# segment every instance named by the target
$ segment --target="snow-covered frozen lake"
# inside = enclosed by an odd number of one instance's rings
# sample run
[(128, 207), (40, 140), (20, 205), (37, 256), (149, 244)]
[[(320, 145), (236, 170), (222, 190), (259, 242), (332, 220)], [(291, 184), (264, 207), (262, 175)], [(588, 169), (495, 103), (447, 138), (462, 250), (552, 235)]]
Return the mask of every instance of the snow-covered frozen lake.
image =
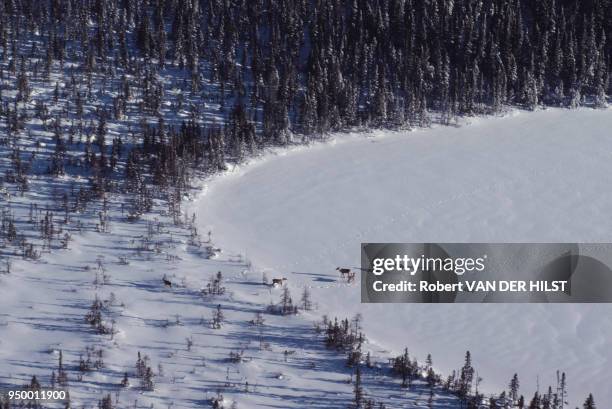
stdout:
[(359, 266), (361, 242), (551, 242), (612, 241), (612, 111), (553, 109), (534, 113), (520, 113), (502, 118), (472, 120), (471, 124), (457, 128), (442, 127), (416, 132), (339, 136), (335, 142), (294, 149), (266, 157), (206, 183), (206, 192), (195, 204), (203, 232), (211, 228), (216, 245), (246, 254), (258, 270), (270, 270), (269, 276), (285, 276), (297, 295), (301, 286), (311, 286), (321, 314), (337, 314), (343, 317), (362, 312), (367, 336), (381, 348), (375, 353), (388, 356), (406, 347), (421, 360), (430, 352), (436, 367), (446, 373), (461, 366), (465, 350), (471, 349), (478, 374), (485, 379), (480, 388), (492, 393), (506, 388), (513, 373), (518, 372), (524, 394), (530, 399), (538, 379), (542, 389), (554, 383), (556, 369), (567, 372), (571, 405), (581, 404), (589, 392), (593, 392), (599, 408), (612, 407), (612, 348), (612, 305), (361, 305), (358, 285), (348, 286), (337, 281), (336, 266)]

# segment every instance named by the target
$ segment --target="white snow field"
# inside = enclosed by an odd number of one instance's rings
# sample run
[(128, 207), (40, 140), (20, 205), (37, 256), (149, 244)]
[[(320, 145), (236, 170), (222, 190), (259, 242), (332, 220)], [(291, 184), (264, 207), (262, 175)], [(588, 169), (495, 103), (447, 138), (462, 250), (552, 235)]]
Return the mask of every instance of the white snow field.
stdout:
[(337, 136), (332, 142), (273, 153), (205, 183), (204, 194), (193, 204), (203, 231), (212, 230), (217, 244), (246, 255), (256, 269), (267, 271), (270, 277), (287, 277), (290, 288), (311, 287), (321, 314), (348, 316), (358, 312), (364, 315), (365, 333), (381, 355), (398, 354), (405, 346), (421, 360), (431, 352), (435, 366), (445, 374), (461, 366), (465, 350), (471, 350), (478, 375), (484, 378), (481, 390), (497, 393), (506, 388), (513, 373), (518, 372), (522, 391), (530, 400), (539, 379), (540, 390), (555, 384), (556, 370), (567, 371), (571, 405), (580, 405), (591, 391), (599, 407), (612, 408), (612, 349), (612, 305), (495, 304), (475, 305), (361, 305), (359, 286), (341, 283), (334, 268), (360, 265), (360, 242), (591, 242), (612, 240), (612, 194), (609, 186), (612, 169), (612, 110), (547, 110), (531, 113), (520, 112), (500, 118), (476, 119), (462, 127), (441, 127), (415, 132), (375, 132), (373, 138), (357, 134)]
[[(138, 223), (125, 223), (115, 208), (112, 233), (96, 233), (86, 225), (81, 235), (75, 235), (68, 249), (43, 254), (37, 262), (27, 262), (14, 257), (10, 274), (0, 273), (0, 389), (7, 390), (29, 383), (34, 374), (43, 385), (49, 386), (52, 370), (57, 375), (59, 354), (62, 350), (73, 408), (96, 408), (99, 400), (109, 392), (117, 407), (131, 407), (140, 409), (212, 407), (212, 400), (219, 392), (224, 396), (223, 407), (252, 408), (346, 408), (352, 397), (351, 370), (345, 366), (345, 356), (326, 349), (321, 338), (316, 335), (311, 321), (317, 319), (316, 313), (289, 317), (265, 314), (263, 326), (250, 325), (250, 321), (272, 301), (277, 302), (281, 290), (262, 285), (260, 275), (250, 275), (243, 258), (226, 251), (212, 259), (207, 259), (206, 243), (201, 247), (195, 245), (184, 229), (176, 227), (160, 214)], [(384, 401), (390, 409), (414, 403), (424, 404), (430, 391), (420, 380), (408, 391), (399, 388), (399, 381), (374, 368), (364, 372), (364, 387), (369, 397)], [(104, 303), (103, 318), (108, 326), (114, 320), (115, 336), (97, 334), (83, 319), (96, 295)], [(155, 386), (153, 391), (143, 390), (134, 372), (138, 351), (150, 358)], [(217, 271), (223, 271), (226, 293), (220, 296), (203, 296), (200, 291)], [(79, 372), (79, 358), (86, 359), (87, 347), (103, 351), (103, 367)], [(436, 407), (454, 409), (458, 407), (455, 398), (436, 388)], [(210, 328), (211, 314), (219, 303), (223, 307), (225, 322), (219, 330)], [(127, 371), (130, 382), (129, 388), (120, 387), (119, 383)], [(241, 362), (230, 362), (230, 353), (242, 354)], [(170, 289), (163, 285), (162, 276), (173, 282)], [(63, 407), (62, 402), (44, 407)], [(189, 348), (187, 338), (194, 343)]]

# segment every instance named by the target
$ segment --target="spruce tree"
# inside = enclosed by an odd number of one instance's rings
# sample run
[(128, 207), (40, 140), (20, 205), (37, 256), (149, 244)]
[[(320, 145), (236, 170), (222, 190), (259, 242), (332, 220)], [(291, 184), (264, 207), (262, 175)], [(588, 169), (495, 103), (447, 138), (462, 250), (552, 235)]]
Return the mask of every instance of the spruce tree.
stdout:
[(596, 409), (596, 408), (593, 396), (592, 394), (589, 394), (583, 405), (583, 408), (586, 409)]
[(519, 384), (518, 375), (515, 373), (510, 382), (509, 387), (509, 395), (510, 399), (514, 402), (516, 402), (518, 398), (519, 386)]

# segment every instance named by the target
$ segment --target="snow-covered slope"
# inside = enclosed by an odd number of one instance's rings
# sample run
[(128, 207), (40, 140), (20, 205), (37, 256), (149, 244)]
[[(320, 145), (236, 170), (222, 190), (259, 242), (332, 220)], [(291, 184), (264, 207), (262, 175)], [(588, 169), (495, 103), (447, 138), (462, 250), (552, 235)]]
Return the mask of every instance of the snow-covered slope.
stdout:
[[(277, 408), (345, 408), (352, 398), (351, 370), (345, 367), (343, 354), (327, 350), (311, 323), (320, 317), (315, 313), (289, 317), (264, 314), (264, 325), (256, 326), (250, 322), (271, 302), (277, 302), (281, 291), (261, 284), (261, 274), (251, 273), (245, 260), (235, 253), (224, 252), (211, 259), (207, 258), (206, 241), (198, 247), (186, 229), (174, 226), (160, 213), (138, 223), (126, 223), (118, 211), (112, 212), (113, 230), (109, 233), (84, 232), (75, 236), (68, 249), (44, 253), (36, 263), (12, 258), (11, 274), (0, 274), (0, 386), (3, 391), (27, 384), (34, 374), (43, 386), (49, 387), (53, 370), (58, 377), (58, 359), (61, 350), (73, 407), (96, 408), (99, 400), (110, 393), (115, 407), (149, 408), (154, 407), (186, 408), (209, 407), (218, 393), (224, 395), (224, 408)], [(391, 409), (407, 402), (425, 402), (428, 396), (422, 382), (409, 391), (400, 391), (397, 381), (387, 376), (379, 376), (380, 369), (364, 370), (364, 385), (369, 397), (385, 401)], [(115, 334), (98, 334), (84, 319), (95, 297), (103, 302), (102, 317), (107, 326), (114, 326)], [(154, 391), (143, 390), (134, 370), (139, 352), (147, 356), (154, 375)], [(200, 291), (218, 271), (223, 271), (224, 295), (204, 296)], [(216, 306), (221, 304), (225, 319), (220, 329), (212, 329), (210, 323)], [(455, 399), (442, 392), (435, 391), (441, 407), (454, 408)], [(87, 360), (88, 348), (92, 353), (90, 370), (79, 371), (79, 359)], [(95, 368), (96, 351), (102, 351), (102, 365)], [(120, 387), (124, 372), (128, 374), (130, 387)], [(173, 284), (170, 288), (162, 285), (163, 276)], [(230, 354), (239, 354), (241, 359), (231, 361)]]
[[(18, 232), (35, 244), (36, 257), (23, 257), (21, 248), (6, 240), (0, 241), (0, 393), (27, 385), (34, 375), (43, 387), (50, 387), (55, 374), (55, 386), (69, 389), (72, 407), (96, 408), (101, 399), (110, 394), (114, 407), (153, 408), (179, 408), (212, 407), (212, 401), (221, 393), (225, 408), (346, 408), (353, 396), (352, 369), (346, 367), (345, 352), (325, 349), (322, 335), (316, 335), (312, 322), (322, 319), (319, 311), (283, 316), (264, 313), (269, 303), (278, 303), (282, 290), (262, 284), (261, 272), (251, 269), (243, 255), (225, 249), (211, 258), (207, 247), (216, 246), (216, 234), (199, 236), (191, 227), (192, 219), (187, 213), (175, 221), (164, 201), (156, 200), (153, 209), (137, 220), (128, 219), (125, 195), (109, 193), (83, 210), (69, 214), (67, 221), (58, 200), (59, 192), (72, 190), (73, 184), (84, 183), (80, 175), (64, 175), (51, 182), (45, 173), (29, 177), (29, 189), (22, 194), (12, 183), (0, 187), (0, 204), (4, 215), (13, 215)], [(363, 369), (363, 386), (367, 396), (392, 408), (426, 403), (430, 390), (419, 380), (411, 389), (400, 389), (398, 380), (389, 376), (387, 355), (366, 342), (363, 349), (373, 353), (374, 368)], [(138, 353), (147, 358), (147, 365), (152, 369), (154, 388), (144, 388), (136, 369)], [(436, 386), (434, 401), (437, 408), (457, 409), (457, 399)], [(224, 295), (204, 295), (201, 291), (220, 270), (223, 276)], [(100, 302), (102, 333), (85, 319), (96, 299)], [(11, 150), (0, 144), (0, 173), (11, 169)], [(212, 316), (220, 304), (225, 318), (219, 329), (211, 328)], [(46, 220), (52, 220), (52, 241), (39, 239)], [(66, 385), (58, 385), (60, 352), (67, 377)], [(48, 142), (49, 135), (36, 128), (33, 134)], [(37, 157), (48, 154), (45, 142), (41, 142)], [(253, 325), (257, 313), (263, 313), (264, 324)], [(120, 385), (125, 374), (129, 375), (129, 386)], [(18, 142), (27, 146), (31, 141), (24, 137)], [(62, 402), (44, 407), (64, 407)], [(164, 286), (164, 278), (172, 283), (171, 287)], [(60, 240), (67, 233), (71, 240)]]
[(346, 134), (335, 139), (336, 147), (326, 143), (269, 156), (206, 183), (205, 194), (195, 204), (202, 229), (212, 229), (218, 244), (247, 255), (257, 269), (269, 270), (271, 276), (286, 276), (291, 287), (311, 286), (321, 313), (348, 315), (358, 312), (364, 314), (366, 335), (382, 349), (397, 352), (406, 346), (421, 359), (432, 352), (437, 368), (447, 372), (460, 366), (464, 350), (471, 349), (479, 376), (485, 378), (481, 388), (489, 392), (503, 391), (515, 371), (522, 381), (522, 392), (530, 397), (538, 381), (541, 389), (555, 382), (555, 370), (567, 371), (571, 405), (579, 405), (588, 393), (593, 391), (600, 408), (612, 407), (612, 353), (606, 346), (612, 336), (612, 306), (600, 305), (360, 305), (358, 285), (339, 284), (334, 267), (359, 265), (359, 242), (484, 242), (541, 241), (545, 242), (612, 241), (612, 197), (608, 176), (612, 170), (612, 112), (583, 109), (575, 111), (551, 109), (534, 113), (522, 113), (501, 118), (472, 121), (472, 125), (455, 128), (445, 127), (416, 132), (379, 134), (375, 139)]

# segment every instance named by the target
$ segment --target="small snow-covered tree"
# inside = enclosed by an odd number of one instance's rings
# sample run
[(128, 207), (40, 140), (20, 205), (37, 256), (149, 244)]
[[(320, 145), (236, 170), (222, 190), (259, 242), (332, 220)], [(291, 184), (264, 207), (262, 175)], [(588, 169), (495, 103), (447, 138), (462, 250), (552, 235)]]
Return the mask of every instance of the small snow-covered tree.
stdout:
[(586, 409), (596, 409), (595, 402), (592, 394), (589, 394), (583, 405), (583, 408)]
[(466, 399), (471, 391), (474, 373), (474, 369), (471, 364), (471, 355), (470, 351), (466, 351), (465, 359), (463, 367), (461, 368), (458, 387), (458, 394), (461, 399)]
[(218, 304), (216, 308), (213, 312), (212, 320), (211, 324), (212, 328), (216, 329), (220, 329), (224, 320), (224, 315), (220, 304)]
[(361, 375), (361, 370), (360, 365), (357, 365), (355, 371), (355, 376), (353, 392), (354, 395), (353, 400), (353, 408), (357, 409), (361, 409), (363, 404), (364, 396)]
[(281, 314), (285, 315), (290, 314), (294, 312), (294, 308), (293, 303), (290, 292), (288, 287), (284, 286), (281, 296), (280, 304)]
[(307, 311), (311, 311), (313, 306), (312, 304), (310, 292), (307, 286), (304, 286), (304, 289), (302, 293), (301, 300), (301, 306), (303, 310)]
[(58, 366), (58, 370), (57, 383), (59, 386), (66, 387), (68, 384), (68, 376), (63, 363), (63, 354), (62, 350), (59, 351)]
[(112, 409), (114, 408), (111, 396), (112, 395), (108, 394), (107, 395), (103, 397), (101, 401), (99, 401), (98, 406), (99, 409)]
[(152, 370), (151, 367), (147, 367), (145, 371), (145, 373), (142, 379), (142, 383), (141, 384), (143, 389), (149, 391), (153, 391), (154, 389), (154, 384), (153, 379), (154, 375)]
[(518, 375), (515, 373), (512, 378), (509, 385), (509, 395), (510, 399), (514, 402), (518, 399), (519, 386), (520, 386), (518, 378)]

